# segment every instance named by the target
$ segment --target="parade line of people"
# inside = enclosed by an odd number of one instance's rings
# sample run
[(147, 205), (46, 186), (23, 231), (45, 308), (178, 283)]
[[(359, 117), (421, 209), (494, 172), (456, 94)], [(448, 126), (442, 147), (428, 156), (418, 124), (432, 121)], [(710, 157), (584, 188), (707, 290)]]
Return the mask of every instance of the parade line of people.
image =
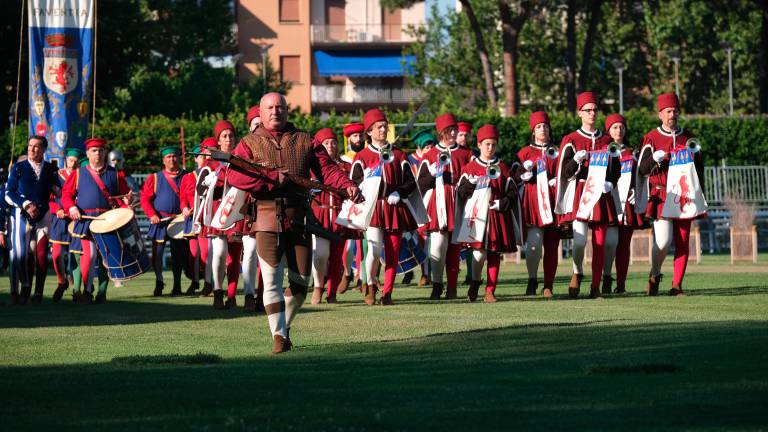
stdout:
[[(48, 244), (58, 284), (51, 299), (58, 303), (69, 290), (77, 304), (105, 303), (109, 279), (118, 284), (154, 269), (156, 297), (167, 289), (162, 275), (166, 245), (170, 245), (171, 295), (211, 296), (214, 309), (237, 308), (236, 292), (241, 274), (244, 286), (243, 311), (266, 313), (273, 338), (273, 354), (291, 350), (290, 328), (308, 295), (313, 303), (337, 303), (337, 295), (357, 286), (367, 305), (393, 306), (395, 275), (405, 273), (408, 282), (420, 270), (419, 285), (431, 287), (430, 300), (457, 299), (461, 255), (468, 261), (467, 300), (495, 303), (502, 254), (523, 250), (529, 275), (525, 295), (551, 297), (559, 290), (573, 299), (625, 293), (633, 230), (653, 229), (653, 244), (646, 293), (655, 297), (662, 288), (662, 265), (674, 240), (674, 268), (668, 295), (683, 296), (691, 221), (706, 215), (701, 148), (691, 132), (678, 125), (679, 101), (675, 93), (660, 94), (656, 103), (660, 125), (636, 144), (626, 141), (627, 120), (619, 114), (609, 114), (600, 130), (598, 98), (591, 91), (577, 95), (577, 112), (582, 125), (556, 142), (546, 111), (531, 113), (529, 140), (513, 161), (502, 161), (496, 154), (502, 138), (492, 123), (475, 128), (447, 113), (436, 116), (434, 127), (411, 134), (416, 150), (409, 155), (387, 140), (389, 126), (385, 111), (367, 110), (361, 121), (342, 128), (349, 145), (347, 153), (340, 149), (337, 132), (326, 127), (311, 135), (288, 122), (285, 96), (269, 92), (247, 113), (248, 134), (239, 140), (229, 120), (217, 121), (210, 137), (193, 150), (195, 170), (183, 171), (179, 147), (161, 148), (162, 169), (148, 176), (140, 191), (121, 167), (122, 154), (115, 149), (107, 160), (108, 141), (100, 138), (87, 139), (84, 151), (68, 147), (63, 169), (44, 160), (47, 138), (33, 135), (27, 141), (27, 155), (11, 167), (0, 207), (0, 247), (8, 243), (11, 251), (11, 302), (16, 305), (41, 304), (48, 265)], [(560, 240), (573, 238), (571, 279), (567, 287), (555, 287)], [(151, 250), (145, 251), (133, 208), (139, 206), (148, 215)], [(588, 292), (583, 265), (590, 229), (592, 254)], [(539, 264), (543, 259), (543, 282), (540, 289)], [(182, 274), (192, 281), (183, 291)]]

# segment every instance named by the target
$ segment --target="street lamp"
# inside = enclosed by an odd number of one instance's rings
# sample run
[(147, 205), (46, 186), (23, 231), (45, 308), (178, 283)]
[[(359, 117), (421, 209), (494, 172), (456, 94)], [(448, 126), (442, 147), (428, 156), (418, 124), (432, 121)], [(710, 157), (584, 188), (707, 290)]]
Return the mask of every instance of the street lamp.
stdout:
[(261, 44), (260, 47), (260, 53), (262, 61), (262, 74), (263, 86), (265, 92), (267, 85), (266, 65), (266, 61), (268, 50), (273, 47), (273, 44)]
[(729, 89), (729, 115), (733, 117), (733, 92), (732, 69), (732, 45), (727, 41), (721, 41), (720, 43), (721, 47), (725, 49), (727, 53), (728, 61), (728, 67)]
[(611, 61), (613, 65), (617, 71), (619, 76), (619, 110), (620, 114), (623, 114), (624, 107), (623, 98), (623, 71), (625, 67), (625, 63), (619, 59), (615, 59)]
[(675, 93), (679, 98), (679, 64), (681, 59), (680, 52), (676, 49), (668, 49), (668, 55), (675, 65)]

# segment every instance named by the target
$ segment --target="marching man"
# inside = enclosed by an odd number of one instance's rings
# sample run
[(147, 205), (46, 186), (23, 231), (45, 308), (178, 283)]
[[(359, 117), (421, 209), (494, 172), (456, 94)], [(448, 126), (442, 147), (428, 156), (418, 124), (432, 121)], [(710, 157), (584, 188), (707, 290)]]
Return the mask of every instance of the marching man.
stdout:
[[(189, 241), (189, 246), (190, 258), (187, 264), (190, 269), (191, 276), (192, 281), (185, 294), (191, 296), (196, 295), (196, 291), (200, 288), (199, 281), (201, 270), (205, 271), (206, 265), (206, 261), (202, 256), (199, 236), (200, 226), (195, 224), (194, 216), (200, 209), (200, 195), (196, 189), (199, 173), (206, 161), (206, 157), (201, 154), (201, 147), (197, 146), (193, 150), (196, 169), (184, 175), (181, 181), (180, 192), (180, 202), (181, 212), (185, 219), (184, 236)], [(207, 249), (207, 240), (205, 246)]]
[[(337, 289), (337, 293), (341, 294), (347, 291), (349, 284), (355, 280), (351, 263), (354, 261), (357, 267), (358, 275), (358, 288), (361, 287), (362, 281), (363, 267), (364, 245), (365, 241), (362, 234), (356, 238), (351, 238), (347, 240), (345, 250), (344, 269), (345, 275)], [(363, 138), (364, 126), (362, 123), (349, 123), (343, 127), (343, 134), (347, 138), (348, 146), (348, 150), (340, 156), (341, 161), (351, 164), (354, 160), (355, 155), (365, 147), (365, 142)], [(354, 246), (355, 255), (350, 257), (353, 245)]]
[(487, 284), (485, 290), (484, 303), (496, 302), (495, 291), (499, 273), (501, 253), (517, 251), (516, 241), (519, 237), (519, 207), (517, 195), (517, 188), (506, 165), (495, 156), (499, 136), (496, 127), (492, 125), (485, 125), (478, 128), (477, 141), (480, 154), (463, 168), (457, 191), (457, 201), (462, 217), (457, 223), (455, 234), (456, 241), (467, 244), (472, 250), (471, 261), (473, 278), (467, 295), (470, 302), (474, 302), (477, 298), (483, 266), (487, 260)]
[(455, 213), (455, 186), (462, 169), (471, 161), (472, 153), (466, 148), (461, 148), (456, 142), (457, 124), (452, 114), (448, 113), (436, 117), (435, 125), (439, 141), (432, 150), (425, 154), (418, 172), (418, 188), (424, 201), (428, 201), (427, 210), (429, 218), (426, 229), (429, 234), (431, 273), (433, 287), (430, 300), (439, 300), (443, 291), (443, 272), (447, 270), (447, 282), (446, 299), (457, 299), (457, 282), (459, 270), (460, 245), (451, 243), (451, 237), (454, 229)]
[(572, 224), (573, 234), (573, 274), (568, 289), (570, 298), (578, 298), (583, 277), (583, 265), (588, 229), (592, 228), (592, 280), (589, 298), (601, 298), (600, 283), (603, 270), (605, 240), (609, 226), (615, 227), (618, 221), (617, 211), (611, 195), (620, 174), (620, 168), (616, 157), (609, 157), (607, 150), (611, 140), (595, 127), (598, 109), (596, 96), (590, 92), (584, 92), (577, 96), (577, 109), (583, 125), (577, 130), (563, 137), (558, 165), (556, 213), (561, 225)]
[(168, 238), (167, 233), (168, 225), (173, 218), (181, 213), (180, 203), (181, 185), (186, 172), (180, 168), (180, 160), (181, 152), (177, 147), (169, 146), (161, 150), (163, 170), (149, 176), (144, 183), (141, 195), (141, 207), (149, 219), (150, 225), (147, 237), (152, 241), (152, 258), (156, 280), (153, 296), (161, 296), (164, 287), (163, 276), (163, 259), (166, 241), (170, 241), (171, 249), (171, 264), (173, 279), (172, 297), (181, 295), (181, 278), (186, 258), (186, 240)]
[[(44, 156), (48, 143), (45, 137), (33, 136), (28, 139), (27, 148), (27, 159), (16, 163), (11, 168), (6, 185), (5, 200), (10, 206), (10, 230), (11, 260), (15, 274), (22, 286), (20, 294), (15, 291), (16, 286), (12, 283), (12, 304), (26, 304), (28, 300), (33, 304), (41, 304), (47, 271), (48, 233), (50, 222), (49, 201), (52, 194), (60, 188), (57, 173), (54, 165), (44, 160)], [(31, 298), (33, 278), (35, 283), (34, 293)]]
[[(71, 277), (74, 286), (76, 280), (80, 279), (79, 265), (74, 257), (70, 258), (69, 247), (71, 239), (68, 229), (69, 218), (63, 207), (61, 200), (61, 189), (53, 197), (50, 203), (51, 223), (49, 234), (52, 247), (51, 253), (55, 272), (57, 276), (58, 284), (52, 298), (54, 302), (59, 302), (69, 286), (69, 278)], [(67, 148), (65, 154), (65, 167), (58, 170), (59, 183), (63, 186), (68, 178), (78, 166), (83, 153), (79, 148)]]
[(675, 93), (666, 93), (658, 96), (657, 103), (658, 116), (662, 124), (645, 135), (638, 163), (638, 174), (636, 211), (644, 214), (653, 224), (654, 241), (652, 249), (651, 268), (646, 293), (652, 296), (657, 295), (662, 277), (661, 268), (667, 254), (671, 241), (675, 241), (675, 254), (672, 284), (669, 294), (673, 296), (685, 296), (682, 285), (688, 261), (690, 230), (692, 220), (706, 215), (707, 205), (702, 193), (704, 181), (704, 167), (703, 158), (697, 144), (693, 140), (693, 134), (678, 125), (679, 101)]

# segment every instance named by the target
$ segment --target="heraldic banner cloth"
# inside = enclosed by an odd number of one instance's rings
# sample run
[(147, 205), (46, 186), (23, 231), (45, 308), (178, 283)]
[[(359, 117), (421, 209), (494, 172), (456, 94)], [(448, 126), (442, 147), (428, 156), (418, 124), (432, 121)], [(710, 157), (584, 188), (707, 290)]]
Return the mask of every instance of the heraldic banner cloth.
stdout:
[(30, 0), (28, 4), (29, 30), (29, 89), (30, 117), (29, 121), (30, 135), (45, 135), (49, 142), (45, 160), (58, 160), (59, 166), (63, 166), (64, 150), (67, 146), (82, 148), (87, 134), (88, 118), (92, 101), (94, 4), (92, 0)]

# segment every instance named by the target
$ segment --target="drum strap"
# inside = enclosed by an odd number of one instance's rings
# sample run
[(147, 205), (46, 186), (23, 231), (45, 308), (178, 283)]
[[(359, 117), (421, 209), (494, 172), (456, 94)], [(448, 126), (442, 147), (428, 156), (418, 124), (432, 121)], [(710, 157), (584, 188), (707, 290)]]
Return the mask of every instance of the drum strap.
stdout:
[(92, 177), (97, 186), (109, 205), (111, 201), (111, 196), (106, 186), (94, 169), (88, 164), (87, 170)]
[(180, 193), (179, 189), (174, 180), (164, 169), (162, 172), (167, 182), (176, 195), (179, 197)]

